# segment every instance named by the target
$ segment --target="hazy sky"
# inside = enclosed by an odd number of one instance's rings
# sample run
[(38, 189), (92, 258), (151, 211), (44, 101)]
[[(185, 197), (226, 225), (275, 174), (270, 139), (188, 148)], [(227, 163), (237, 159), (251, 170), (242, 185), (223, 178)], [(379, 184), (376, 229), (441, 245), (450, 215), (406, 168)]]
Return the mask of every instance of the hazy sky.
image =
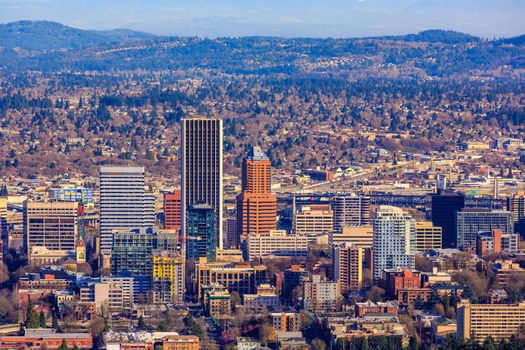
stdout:
[(84, 29), (98, 29), (127, 28), (155, 33), (172, 35), (225, 36), (265, 35), (294, 37), (299, 36), (322, 37), (351, 37), (377, 35), (414, 33), (426, 29), (451, 29), (489, 38), (525, 34), (525, 0), (317, 0), (118, 0), (0, 0), (0, 23), (25, 19), (38, 20), (49, 20)]

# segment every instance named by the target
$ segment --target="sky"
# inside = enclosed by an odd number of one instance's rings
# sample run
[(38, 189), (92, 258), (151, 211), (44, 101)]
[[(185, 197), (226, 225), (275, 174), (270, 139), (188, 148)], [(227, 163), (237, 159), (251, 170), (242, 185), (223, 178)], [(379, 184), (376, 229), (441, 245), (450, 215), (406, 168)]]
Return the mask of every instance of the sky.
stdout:
[(22, 20), (48, 20), (83, 29), (103, 29), (126, 28), (164, 35), (215, 37), (226, 36), (234, 37), (256, 35), (290, 37), (357, 37), (414, 33), (427, 29), (450, 29), (488, 38), (513, 36), (525, 33), (525, 0), (320, 0), (316, 1), (310, 0), (0, 0), (0, 23)]

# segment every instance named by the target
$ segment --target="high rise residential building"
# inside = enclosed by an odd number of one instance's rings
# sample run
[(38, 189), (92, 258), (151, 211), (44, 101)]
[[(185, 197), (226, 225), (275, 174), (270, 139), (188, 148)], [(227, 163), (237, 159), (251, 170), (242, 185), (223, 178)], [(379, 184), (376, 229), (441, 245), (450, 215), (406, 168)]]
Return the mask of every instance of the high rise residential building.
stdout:
[(515, 304), (472, 304), (467, 301), (462, 301), (457, 308), (457, 337), (462, 340), (468, 340), (474, 333), (477, 339), (484, 339), (489, 336), (496, 341), (503, 339), (507, 339), (514, 335), (525, 322), (525, 303)]
[(373, 222), (373, 277), (376, 282), (380, 280), (384, 269), (400, 268), (415, 269), (415, 220), (407, 213), (400, 208), (389, 206), (380, 206), (376, 212)]
[(100, 249), (102, 254), (107, 255), (111, 253), (113, 238), (113, 231), (118, 230), (135, 229), (153, 226), (155, 224), (154, 205), (154, 196), (145, 192), (144, 167), (100, 167)]
[(172, 193), (168, 193), (164, 194), (164, 225), (165, 229), (176, 230), (181, 230), (182, 215), (181, 202), (181, 191), (176, 191)]
[(416, 251), (421, 252), (428, 251), (434, 249), (442, 249), (442, 228), (433, 225), (432, 222), (420, 221), (416, 223), (415, 230), (416, 240), (415, 247)]
[(242, 191), (237, 197), (237, 217), (238, 233), (245, 237), (251, 234), (256, 234), (258, 235), (267, 234), (276, 229), (276, 198), (271, 191), (271, 163), (269, 159), (258, 146), (254, 146), (250, 150), (247, 156), (243, 161), (242, 166)]
[(521, 221), (525, 220), (525, 192), (518, 192), (513, 195), (508, 197), (507, 198), (507, 210), (513, 213), (513, 218), (515, 225)]
[(343, 227), (361, 226), (370, 224), (371, 217), (370, 206), (371, 202), (370, 197), (360, 196), (352, 194), (350, 195), (337, 195), (332, 198), (332, 208), (334, 215), (334, 230), (341, 231)]
[(442, 228), (442, 244), (443, 248), (456, 248), (457, 238), (456, 213), (462, 210), (465, 206), (465, 197), (463, 194), (444, 191), (440, 191), (439, 193), (431, 197), (431, 203), (432, 221), (433, 225)]
[(475, 248), (476, 244), (476, 240), (480, 232), (500, 229), (505, 234), (512, 234), (514, 230), (514, 225), (512, 213), (507, 211), (483, 209), (464, 209), (461, 211), (456, 213), (457, 233), (457, 247), (461, 249), (467, 249), (469, 246)]
[(23, 222), (26, 251), (30, 260), (33, 248), (39, 247), (43, 247), (50, 251), (75, 252), (78, 238), (78, 202), (37, 202), (25, 201), (23, 215), (24, 217)]
[(155, 228), (150, 227), (130, 230), (115, 230), (112, 235), (113, 241), (111, 256), (111, 271), (114, 276), (130, 276), (134, 278), (134, 286), (135, 290), (134, 295), (136, 301), (140, 296), (144, 297), (152, 289), (153, 269), (153, 256), (163, 251), (172, 252), (178, 252), (180, 249), (180, 245), (176, 236), (170, 233), (159, 231)]
[(216, 258), (218, 230), (217, 226), (216, 213), (212, 206), (207, 204), (197, 204), (189, 206), (186, 212), (186, 226), (185, 230), (186, 248), (186, 258), (198, 260), (200, 258), (205, 257), (210, 260), (214, 260)]
[(182, 174), (182, 226), (184, 231), (188, 227), (186, 224), (189, 206), (200, 204), (206, 204), (211, 206), (215, 213), (215, 227), (217, 231), (217, 237), (215, 241), (219, 248), (223, 249), (223, 123), (221, 119), (215, 118), (194, 117), (182, 119), (182, 128), (181, 166)]
[(329, 205), (314, 205), (310, 206), (301, 206), (299, 210), (294, 215), (294, 232), (299, 235), (307, 235), (312, 236), (329, 233), (333, 230), (333, 213)]
[(339, 281), (330, 281), (322, 279), (320, 275), (314, 275), (308, 280), (304, 281), (303, 286), (303, 302), (305, 310), (316, 313), (327, 312), (335, 312), (339, 310), (340, 305), (339, 305), (341, 297)]
[(183, 276), (184, 272), (184, 267), (183, 260), (180, 254), (172, 252), (162, 251), (153, 255), (153, 290), (155, 298), (155, 303), (163, 303), (180, 304), (183, 302), (184, 286), (184, 280)]
[(360, 291), (363, 287), (363, 272), (364, 248), (347, 243), (336, 247), (335, 246), (333, 263), (334, 267), (334, 279), (340, 282), (341, 294), (350, 291)]

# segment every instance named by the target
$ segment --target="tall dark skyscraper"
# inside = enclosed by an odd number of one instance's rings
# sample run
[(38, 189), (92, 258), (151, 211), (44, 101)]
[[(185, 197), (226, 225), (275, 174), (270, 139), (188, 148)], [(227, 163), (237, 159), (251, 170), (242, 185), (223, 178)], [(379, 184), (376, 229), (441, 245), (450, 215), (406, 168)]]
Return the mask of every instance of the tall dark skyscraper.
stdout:
[(188, 259), (193, 259), (197, 260), (202, 257), (206, 257), (209, 261), (214, 260), (216, 256), (217, 238), (217, 230), (216, 226), (215, 213), (212, 207), (207, 204), (198, 204), (188, 207), (186, 221), (186, 255)]
[(223, 121), (217, 118), (193, 117), (182, 119), (182, 145), (181, 149), (182, 189), (182, 227), (185, 235), (188, 208), (193, 205), (208, 204), (215, 212), (217, 236), (216, 242), (219, 248), (223, 249)]
[(457, 236), (456, 213), (462, 210), (465, 206), (465, 196), (459, 193), (449, 192), (441, 192), (432, 196), (431, 200), (432, 222), (434, 226), (438, 226), (442, 228), (442, 244), (443, 248), (457, 248), (456, 244)]

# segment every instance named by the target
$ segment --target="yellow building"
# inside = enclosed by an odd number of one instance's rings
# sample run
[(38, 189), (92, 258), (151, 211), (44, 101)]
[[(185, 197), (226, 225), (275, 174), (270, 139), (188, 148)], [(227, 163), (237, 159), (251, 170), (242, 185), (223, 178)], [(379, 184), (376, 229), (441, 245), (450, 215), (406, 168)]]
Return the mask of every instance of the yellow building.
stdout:
[(180, 254), (169, 252), (161, 252), (153, 256), (153, 289), (156, 303), (165, 303), (182, 304), (184, 292), (184, 265)]
[(416, 222), (415, 232), (416, 240), (416, 251), (428, 251), (434, 249), (442, 249), (442, 227), (433, 226), (432, 222), (424, 221), (421, 222)]
[(458, 305), (457, 314), (457, 336), (461, 339), (468, 340), (473, 333), (480, 340), (490, 336), (497, 341), (501, 339), (507, 339), (517, 332), (518, 328), (525, 323), (525, 303), (515, 304), (471, 304), (467, 301), (463, 301)]

